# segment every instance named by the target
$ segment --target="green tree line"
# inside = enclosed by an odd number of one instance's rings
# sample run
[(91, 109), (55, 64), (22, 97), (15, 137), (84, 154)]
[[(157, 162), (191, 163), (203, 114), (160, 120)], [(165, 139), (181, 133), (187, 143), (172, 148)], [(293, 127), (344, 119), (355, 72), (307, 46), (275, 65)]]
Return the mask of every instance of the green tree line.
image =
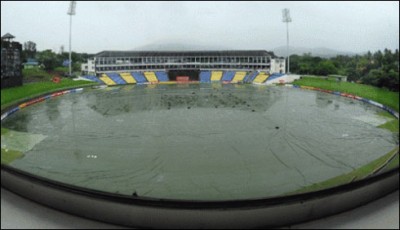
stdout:
[(363, 55), (348, 56), (346, 55), (340, 55), (330, 58), (315, 57), (310, 54), (296, 55), (290, 55), (290, 71), (297, 74), (320, 75), (337, 74), (347, 76), (348, 81), (361, 83), (389, 89), (393, 91), (399, 91), (399, 51), (397, 48), (394, 52), (385, 48), (383, 52), (379, 50), (374, 53), (368, 52)]
[[(24, 43), (24, 44), (21, 56), (23, 62), (27, 62), (27, 60), (32, 58), (37, 60), (41, 66), (43, 66), (44, 70), (49, 71), (53, 71), (58, 69), (62, 69), (64, 60), (69, 60), (69, 53), (66, 52), (56, 53), (49, 49), (41, 51), (36, 51), (36, 43), (32, 42), (33, 41), (29, 41)], [(81, 63), (85, 62), (89, 58), (89, 54), (83, 53), (71, 52), (71, 56), (72, 64), (73, 71), (80, 71)]]
[[(61, 53), (54, 53), (52, 50), (48, 49), (49, 50), (45, 50), (38, 52), (37, 51), (36, 58), (39, 63), (43, 65), (45, 70), (50, 71), (54, 70), (58, 67), (64, 66), (63, 65), (64, 60), (69, 60), (69, 53), (65, 52)], [(71, 56), (72, 64), (73, 71), (80, 71), (80, 69), (81, 63), (86, 62), (86, 61), (89, 56), (89, 55), (85, 53), (81, 53), (71, 52)]]

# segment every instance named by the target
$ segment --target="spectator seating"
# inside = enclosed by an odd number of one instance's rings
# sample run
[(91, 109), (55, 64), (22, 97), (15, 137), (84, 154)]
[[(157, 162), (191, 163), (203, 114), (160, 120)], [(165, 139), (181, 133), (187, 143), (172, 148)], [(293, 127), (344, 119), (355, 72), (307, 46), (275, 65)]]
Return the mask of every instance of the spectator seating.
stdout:
[(223, 72), (221, 71), (212, 71), (211, 74), (211, 81), (220, 81), (222, 77)]
[(100, 78), (98, 78), (106, 84), (109, 85), (116, 85), (116, 82), (115, 82), (109, 77), (105, 74), (102, 74)]
[(162, 82), (166, 82), (169, 81), (169, 78), (166, 72), (164, 71), (156, 71), (155, 73), (158, 79), (158, 81)]
[(137, 82), (136, 81), (130, 73), (120, 73), (120, 75), (125, 81), (126, 82), (129, 84), (133, 84)]
[(222, 81), (229, 82), (231, 82), (236, 72), (234, 71), (225, 71), (222, 76)]
[(101, 84), (106, 84), (98, 78), (98, 77), (90, 75), (84, 75), (86, 76), (82, 76), (82, 77), (87, 79), (93, 81), (97, 82)]
[(140, 72), (131, 72), (132, 75), (138, 84), (147, 82), (147, 80), (145, 76)]
[(243, 82), (243, 80), (245, 77), (247, 73), (243, 71), (237, 71), (234, 76), (231, 82), (233, 83), (242, 82)]
[(126, 81), (122, 78), (121, 77), (118, 73), (107, 73), (107, 76), (112, 79), (115, 83), (119, 85), (126, 84)]
[(259, 72), (257, 76), (254, 78), (253, 83), (257, 83), (260, 84), (265, 82), (269, 76), (267, 73), (263, 72)]
[(199, 76), (200, 82), (201, 83), (210, 83), (211, 81), (211, 72), (209, 71), (201, 71)]
[(154, 83), (158, 82), (158, 78), (157, 77), (153, 71), (147, 71), (143, 73), (145, 74), (144, 75), (148, 82)]

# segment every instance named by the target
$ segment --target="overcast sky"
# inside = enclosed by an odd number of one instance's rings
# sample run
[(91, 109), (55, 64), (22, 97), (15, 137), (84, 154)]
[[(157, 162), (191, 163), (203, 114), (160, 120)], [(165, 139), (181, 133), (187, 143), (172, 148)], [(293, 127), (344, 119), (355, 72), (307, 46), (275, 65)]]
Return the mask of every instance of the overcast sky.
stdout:
[[(72, 50), (78, 52), (96, 53), (105, 50), (132, 50), (149, 44), (172, 43), (181, 43), (233, 49), (262, 49), (271, 50), (277, 47), (286, 45), (286, 27), (282, 20), (282, 8), (289, 8), (292, 20), (289, 26), (290, 46), (313, 48), (324, 47), (341, 51), (361, 52), (382, 50), (386, 48), (393, 50), (399, 48), (399, 2), (248, 2), (119, 2), (115, 1), (103, 2), (81, 2), (77, 1), (76, 15), (72, 16)], [(69, 48), (69, 16), (67, 12), (70, 1), (44, 2), (40, 1), (16, 2), (1, 1), (1, 34), (10, 33), (20, 42), (32, 41), (36, 43), (38, 50), (51, 49), (58, 52), (63, 44), (67, 52)]]

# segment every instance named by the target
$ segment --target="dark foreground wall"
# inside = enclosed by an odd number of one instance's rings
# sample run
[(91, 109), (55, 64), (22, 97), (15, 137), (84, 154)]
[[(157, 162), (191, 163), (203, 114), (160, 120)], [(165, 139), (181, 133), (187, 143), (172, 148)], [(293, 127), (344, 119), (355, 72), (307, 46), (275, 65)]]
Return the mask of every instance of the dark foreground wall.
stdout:
[(21, 86), (22, 84), (22, 76), (18, 76), (20, 77), (13, 77), (9, 78), (5, 77), (6, 78), (1, 78), (1, 89), (6, 88), (14, 87), (17, 86)]
[(21, 56), (22, 46), (19, 42), (6, 41), (2, 39), (1, 44), (1, 89), (6, 88), (17, 86), (22, 86), (22, 79)]
[(31, 175), (2, 165), (1, 174), (1, 183), (3, 187), (25, 197), (53, 208), (84, 217), (101, 221), (133, 227), (160, 228), (236, 228), (240, 229), (247, 228), (275, 227), (297, 223), (335, 214), (364, 204), (387, 194), (397, 189), (399, 185), (399, 173), (398, 168), (380, 175), (350, 184), (308, 194), (268, 199), (241, 201), (213, 202), (201, 202), (189, 201), (185, 202), (144, 199), (135, 197), (118, 196), (114, 194), (109, 194), (96, 191), (84, 190)]

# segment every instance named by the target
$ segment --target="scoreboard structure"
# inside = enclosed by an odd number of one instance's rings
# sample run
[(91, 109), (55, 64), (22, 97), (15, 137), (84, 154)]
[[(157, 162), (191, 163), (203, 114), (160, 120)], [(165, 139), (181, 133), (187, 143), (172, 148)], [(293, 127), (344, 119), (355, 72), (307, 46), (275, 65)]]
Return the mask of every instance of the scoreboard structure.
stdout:
[(1, 89), (6, 88), (17, 86), (22, 86), (22, 62), (21, 58), (22, 46), (20, 43), (12, 41), (12, 39), (16, 37), (8, 33), (1, 37)]

